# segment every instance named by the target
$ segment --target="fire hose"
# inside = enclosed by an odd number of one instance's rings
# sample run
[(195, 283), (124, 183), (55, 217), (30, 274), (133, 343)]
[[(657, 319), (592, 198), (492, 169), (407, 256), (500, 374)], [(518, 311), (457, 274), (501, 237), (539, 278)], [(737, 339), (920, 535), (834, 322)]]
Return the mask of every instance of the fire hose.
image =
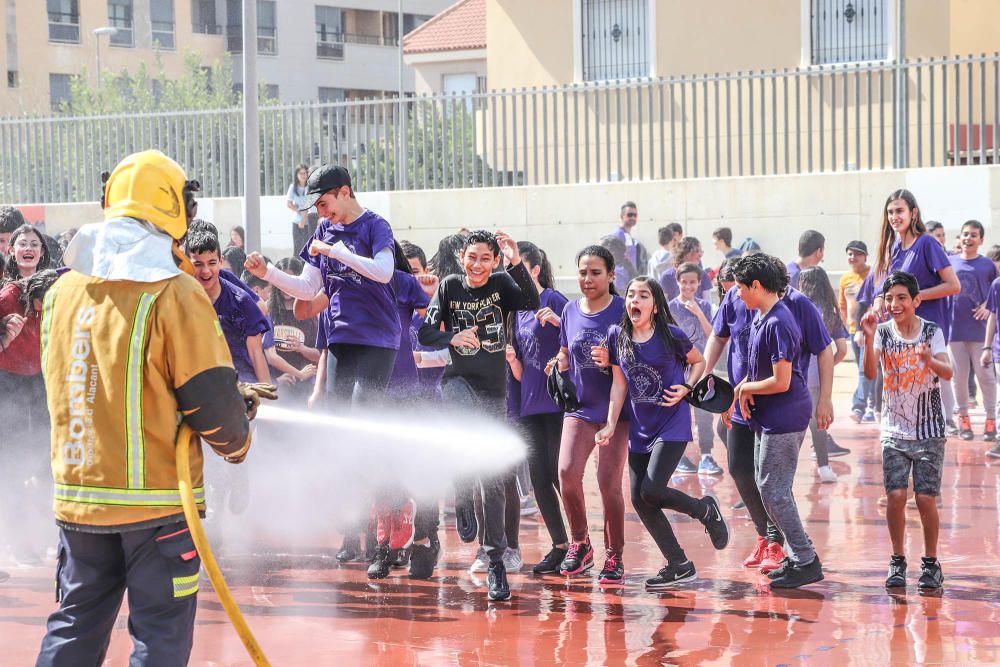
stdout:
[(189, 450), (191, 441), (195, 435), (191, 427), (182, 421), (176, 441), (176, 462), (180, 495), (186, 521), (205, 570), (224, 609), (248, 653), (258, 667), (271, 666), (235, 601), (210, 548), (198, 510), (191, 479)]

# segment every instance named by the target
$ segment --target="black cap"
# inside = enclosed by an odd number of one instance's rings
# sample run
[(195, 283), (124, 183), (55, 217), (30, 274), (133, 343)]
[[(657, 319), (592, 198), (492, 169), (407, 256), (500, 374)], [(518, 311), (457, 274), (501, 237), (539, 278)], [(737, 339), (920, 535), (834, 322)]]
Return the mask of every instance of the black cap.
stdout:
[(328, 192), (344, 186), (351, 187), (351, 178), (347, 169), (338, 165), (323, 165), (311, 171), (306, 182), (307, 194), (305, 204), (299, 211), (306, 211), (313, 207), (318, 199)]
[(868, 249), (866, 245), (863, 241), (855, 240), (848, 243), (845, 252), (852, 250), (862, 253), (867, 256), (869, 254)]
[(729, 382), (713, 374), (709, 374), (694, 385), (684, 399), (693, 406), (711, 413), (720, 414), (727, 411), (733, 405), (734, 395), (734, 390)]

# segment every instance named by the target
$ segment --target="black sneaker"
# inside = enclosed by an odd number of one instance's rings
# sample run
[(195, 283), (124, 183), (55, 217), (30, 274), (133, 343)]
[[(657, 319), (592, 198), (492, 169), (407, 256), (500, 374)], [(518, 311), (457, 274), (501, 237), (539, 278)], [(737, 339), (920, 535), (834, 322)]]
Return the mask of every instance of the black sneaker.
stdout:
[(893, 555), (890, 560), (889, 573), (885, 583), (885, 588), (903, 588), (906, 584), (906, 576), (907, 564), (904, 556)]
[(558, 572), (563, 561), (567, 553), (567, 549), (553, 547), (539, 563), (532, 568), (533, 574), (552, 574)]
[(686, 474), (698, 474), (698, 466), (691, 461), (687, 456), (683, 456), (675, 470), (675, 474), (685, 475)]
[(850, 449), (839, 445), (831, 440), (829, 440), (827, 444), (827, 453), (829, 458), (836, 458), (845, 456), (851, 453)]
[(560, 574), (567, 576), (577, 575), (593, 567), (593, 550), (589, 542), (579, 543), (571, 543), (565, 557), (559, 567)]
[(437, 534), (432, 534), (429, 538), (429, 545), (417, 544), (412, 545), (412, 552), (410, 558), (410, 562), (409, 577), (416, 579), (427, 579), (431, 577), (440, 555), (440, 543)]
[(477, 539), (478, 535), (478, 524), (475, 514), (474, 505), (470, 503), (469, 505), (461, 504), (463, 505), (456, 504), (455, 512), (456, 522), (456, 529), (461, 540), (467, 544)]
[(615, 553), (611, 553), (607, 557), (604, 565), (599, 575), (598, 580), (600, 584), (621, 584), (624, 580), (624, 568), (621, 556)]
[(713, 545), (716, 550), (724, 549), (727, 545), (729, 540), (729, 529), (723, 516), (717, 499), (711, 496), (706, 496), (702, 498), (702, 502), (707, 504), (708, 508), (705, 516), (700, 519), (705, 527), (705, 531), (709, 534)]
[(783, 576), (773, 579), (769, 586), (774, 589), (786, 589), (797, 588), (820, 581), (824, 578), (820, 560), (817, 555), (811, 562), (805, 565), (800, 565), (794, 564), (787, 568)]
[(391, 562), (390, 551), (386, 545), (379, 545), (376, 550), (375, 558), (368, 568), (367, 573), (368, 578), (373, 580), (382, 579), (389, 575)]
[(987, 456), (995, 458), (1000, 458), (1000, 443), (986, 452)]
[(693, 564), (689, 560), (677, 565), (669, 564), (660, 570), (656, 576), (646, 580), (646, 589), (652, 591), (669, 589), (682, 582), (694, 579), (696, 578), (696, 570)]
[(340, 562), (349, 562), (358, 560), (359, 541), (356, 537), (354, 538), (344, 538), (341, 548), (336, 555), (336, 559)]
[(943, 584), (943, 572), (939, 561), (935, 558), (922, 557), (921, 562), (922, 568), (922, 572), (918, 582), (918, 588), (921, 590), (936, 590), (942, 588)]
[(487, 578), (488, 588), (488, 598), (493, 601), (504, 601), (510, 599), (511, 593), (507, 579), (505, 567), (501, 561), (490, 564)]
[(774, 580), (783, 577), (788, 570), (793, 566), (793, 562), (790, 557), (786, 557), (781, 561), (781, 565), (776, 569), (765, 573), (769, 579)]

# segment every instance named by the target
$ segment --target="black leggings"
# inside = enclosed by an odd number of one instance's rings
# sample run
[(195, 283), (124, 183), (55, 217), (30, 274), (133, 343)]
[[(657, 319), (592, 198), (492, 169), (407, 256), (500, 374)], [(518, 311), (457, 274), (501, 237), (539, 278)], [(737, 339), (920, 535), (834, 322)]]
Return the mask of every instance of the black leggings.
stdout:
[(764, 506), (756, 480), (755, 461), (755, 434), (749, 427), (734, 421), (728, 435), (727, 445), (729, 471), (754, 525), (758, 535), (780, 545), (784, 544), (783, 535), (770, 520)]
[(520, 417), (520, 423), (523, 429), (528, 447), (528, 467), (535, 498), (553, 545), (566, 544), (568, 540), (565, 524), (560, 508), (559, 491), (559, 454), (563, 420), (563, 413), (549, 413)]
[(376, 402), (382, 398), (395, 362), (396, 350), (371, 346), (343, 343), (330, 344), (327, 362), (326, 395), (332, 400), (335, 408), (340, 409), (345, 405), (360, 405)]
[(645, 454), (628, 451), (628, 462), (632, 504), (641, 521), (654, 540), (663, 555), (670, 564), (679, 564), (688, 560), (677, 540), (663, 509), (670, 509), (700, 520), (708, 511), (707, 504), (667, 485), (683, 454), (687, 443), (656, 441), (650, 453)]

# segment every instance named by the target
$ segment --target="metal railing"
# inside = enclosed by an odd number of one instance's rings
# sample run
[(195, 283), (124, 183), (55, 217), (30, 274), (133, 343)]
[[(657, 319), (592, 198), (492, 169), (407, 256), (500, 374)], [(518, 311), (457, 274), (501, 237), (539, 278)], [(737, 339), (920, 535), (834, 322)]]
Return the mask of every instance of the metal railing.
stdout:
[[(341, 163), (352, 170), (358, 190), (427, 189), (761, 175), (998, 163), (1000, 156), (1000, 54), (912, 62), (818, 67), (795, 70), (690, 76), (476, 93), (273, 106), (260, 110), (261, 192), (275, 196), (285, 192), (297, 163)], [(91, 200), (99, 193), (99, 174), (130, 152), (156, 146), (174, 157), (204, 185), (203, 196), (241, 195), (243, 136), (239, 109), (137, 115), (0, 119), (0, 201), (24, 203)]]

